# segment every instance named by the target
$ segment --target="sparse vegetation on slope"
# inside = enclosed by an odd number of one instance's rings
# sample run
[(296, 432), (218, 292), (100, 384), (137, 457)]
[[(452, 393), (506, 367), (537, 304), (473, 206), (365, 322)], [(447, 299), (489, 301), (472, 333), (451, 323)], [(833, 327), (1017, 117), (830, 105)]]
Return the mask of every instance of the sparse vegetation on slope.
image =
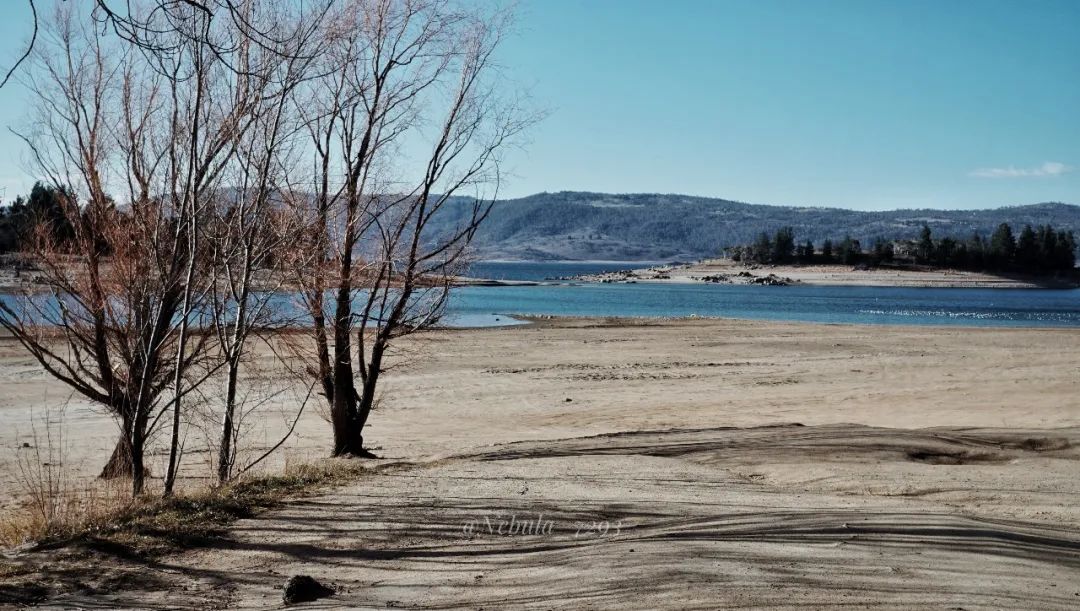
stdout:
[[(820, 241), (847, 235), (868, 245), (879, 239), (914, 239), (925, 224), (937, 235), (970, 236), (974, 231), (989, 236), (1002, 221), (1016, 227), (1051, 224), (1058, 229), (1080, 231), (1080, 206), (1054, 203), (976, 210), (924, 210), (862, 211), (831, 208), (759, 205), (719, 199), (679, 195), (563, 192), (538, 194), (519, 199), (499, 201), (477, 234), (475, 244), (480, 258), (530, 260), (647, 260), (696, 259), (716, 256), (726, 247), (750, 243), (763, 231), (772, 234), (782, 227), (791, 227), (800, 240)], [(449, 228), (470, 209), (471, 200), (461, 198), (438, 220)]]

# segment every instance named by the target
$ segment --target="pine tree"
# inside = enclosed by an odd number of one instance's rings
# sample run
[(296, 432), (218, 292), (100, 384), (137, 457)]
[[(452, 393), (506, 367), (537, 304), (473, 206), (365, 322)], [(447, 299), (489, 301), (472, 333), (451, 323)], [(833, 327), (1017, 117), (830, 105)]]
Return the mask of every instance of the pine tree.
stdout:
[(968, 242), (967, 247), (969, 265), (978, 269), (982, 269), (986, 263), (986, 243), (984, 239), (978, 232), (974, 232)]
[(842, 263), (850, 265), (858, 263), (862, 255), (860, 242), (847, 235), (839, 247), (839, 256)]
[(1016, 260), (1018, 264), (1025, 269), (1034, 267), (1037, 263), (1039, 258), (1039, 251), (1036, 234), (1030, 224), (1025, 224), (1018, 238), (1016, 252)]
[(924, 224), (921, 230), (916, 249), (916, 262), (924, 264), (930, 262), (934, 252), (934, 245), (931, 230), (927, 224)]
[(1006, 267), (1014, 261), (1016, 247), (1016, 243), (1010, 226), (1006, 223), (1001, 223), (991, 236), (990, 243), (989, 253), (992, 264), (998, 268)]
[(770, 258), (770, 263), (789, 263), (793, 258), (795, 247), (795, 241), (794, 232), (791, 227), (783, 227), (776, 232)]
[(1041, 269), (1048, 269), (1056, 267), (1055, 262), (1058, 253), (1057, 234), (1051, 225), (1041, 225), (1038, 229), (1038, 236), (1037, 240), (1039, 248), (1039, 259), (1036, 266)]
[(894, 248), (892, 242), (879, 237), (874, 240), (872, 257), (875, 264), (876, 263), (887, 262), (892, 260), (894, 256)]
[(752, 248), (750, 259), (757, 263), (768, 263), (772, 253), (772, 243), (767, 233), (763, 231), (758, 237)]
[(955, 266), (956, 262), (955, 258), (956, 254), (957, 245), (955, 240), (949, 237), (943, 237), (937, 244), (935, 251), (935, 260), (938, 266), (951, 267)]
[(1076, 257), (1077, 241), (1073, 231), (1061, 231), (1058, 239), (1060, 251), (1059, 268), (1065, 270), (1073, 270), (1076, 266)]

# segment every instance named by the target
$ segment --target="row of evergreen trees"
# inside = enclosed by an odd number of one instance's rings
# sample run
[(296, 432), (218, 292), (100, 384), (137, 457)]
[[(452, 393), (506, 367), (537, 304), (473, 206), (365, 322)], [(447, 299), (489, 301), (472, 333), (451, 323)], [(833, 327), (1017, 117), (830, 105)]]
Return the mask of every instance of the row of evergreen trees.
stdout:
[(1025, 225), (1017, 238), (1008, 223), (1001, 223), (988, 239), (976, 232), (967, 240), (946, 236), (935, 240), (928, 225), (924, 225), (917, 241), (876, 239), (870, 248), (864, 249), (859, 241), (848, 236), (837, 244), (827, 238), (817, 250), (811, 240), (798, 244), (792, 227), (782, 227), (771, 236), (763, 231), (753, 244), (727, 249), (733, 260), (766, 264), (810, 263), (879, 264), (902, 260), (919, 264), (961, 269), (1044, 273), (1075, 269), (1077, 241), (1073, 231), (1056, 230), (1050, 225)]
[(865, 254), (859, 241), (849, 236), (837, 244), (830, 239), (824, 240), (820, 249), (816, 249), (812, 241), (808, 240), (802, 244), (796, 241), (794, 231), (791, 227), (782, 227), (772, 236), (765, 232), (761, 233), (753, 244), (725, 249), (735, 261), (765, 264), (813, 263), (835, 263), (856, 264), (869, 259), (877, 261), (893, 260), (893, 243), (880, 240), (876, 241), (872, 250)]
[(15, 252), (19, 250), (26, 233), (40, 220), (48, 220), (56, 240), (61, 243), (74, 237), (74, 229), (62, 208), (61, 193), (54, 188), (36, 183), (28, 197), (18, 197), (10, 206), (0, 206), (0, 254)]
[(1050, 225), (1041, 225), (1034, 229), (1031, 225), (1025, 225), (1017, 238), (1009, 224), (1001, 223), (987, 240), (977, 233), (966, 241), (945, 237), (935, 240), (929, 227), (924, 225), (915, 246), (914, 257), (917, 263), (968, 269), (983, 269), (999, 271), (1046, 272), (1072, 270), (1076, 264), (1077, 239), (1072, 231), (1056, 230)]

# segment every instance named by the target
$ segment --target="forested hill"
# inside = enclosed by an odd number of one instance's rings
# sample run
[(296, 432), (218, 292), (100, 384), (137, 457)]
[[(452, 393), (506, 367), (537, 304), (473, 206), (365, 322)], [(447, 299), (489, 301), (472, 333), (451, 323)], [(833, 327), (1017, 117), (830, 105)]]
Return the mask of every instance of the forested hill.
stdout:
[[(916, 237), (923, 224), (928, 224), (936, 236), (970, 237), (975, 230), (988, 237), (999, 223), (1006, 222), (1019, 229), (1025, 224), (1051, 224), (1056, 228), (1080, 232), (1080, 206), (1056, 203), (978, 210), (906, 210), (870, 212), (828, 208), (757, 205), (718, 199), (676, 195), (563, 192), (538, 194), (519, 199), (499, 201), (476, 237), (477, 254), (484, 259), (589, 260), (653, 260), (692, 259), (714, 256), (725, 246), (750, 243), (761, 231), (773, 232), (781, 226), (791, 226), (800, 240), (842, 240), (847, 234), (869, 245), (875, 237), (894, 238)], [(446, 227), (471, 204), (462, 198), (454, 200), (454, 210), (441, 216), (440, 224)]]

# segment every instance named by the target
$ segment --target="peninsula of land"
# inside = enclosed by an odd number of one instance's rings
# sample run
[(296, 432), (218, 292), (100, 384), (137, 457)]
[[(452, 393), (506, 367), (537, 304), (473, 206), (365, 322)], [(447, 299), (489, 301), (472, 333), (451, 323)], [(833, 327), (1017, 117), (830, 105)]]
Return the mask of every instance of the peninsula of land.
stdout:
[(783, 285), (798, 284), (828, 286), (863, 286), (929, 288), (1074, 288), (1080, 285), (1077, 275), (1063, 276), (1006, 275), (960, 270), (910, 266), (879, 266), (832, 264), (782, 265), (743, 264), (727, 259), (707, 259), (692, 263), (678, 263), (580, 276), (575, 280), (590, 282), (660, 282)]

